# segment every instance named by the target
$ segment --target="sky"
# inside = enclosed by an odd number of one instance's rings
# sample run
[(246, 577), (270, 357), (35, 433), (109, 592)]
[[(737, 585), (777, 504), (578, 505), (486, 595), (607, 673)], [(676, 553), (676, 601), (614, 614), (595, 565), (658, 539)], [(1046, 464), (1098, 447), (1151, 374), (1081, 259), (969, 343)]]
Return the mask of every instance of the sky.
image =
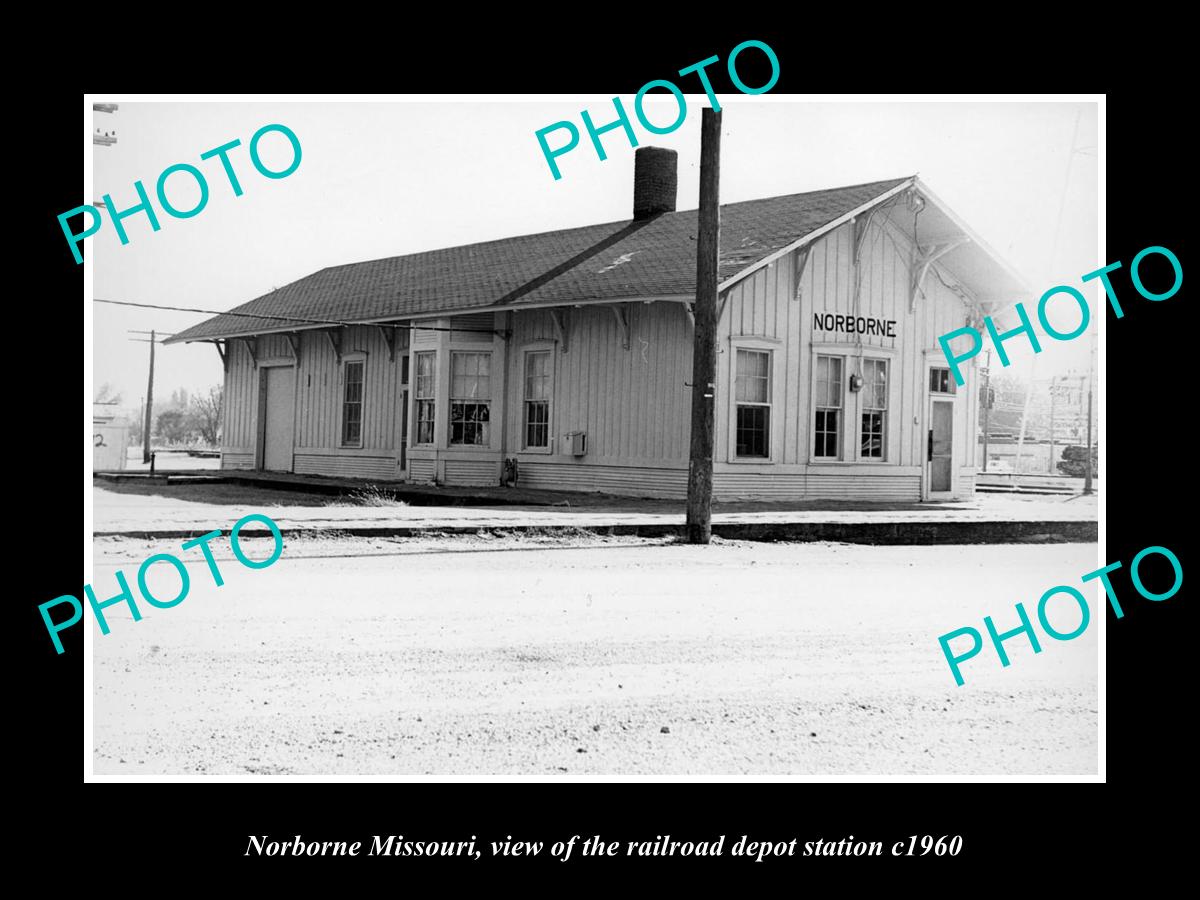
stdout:
[[(580, 109), (589, 109), (597, 126), (613, 119), (611, 98), (591, 96), (536, 101), (321, 102), (121, 102), (117, 113), (93, 113), (94, 126), (117, 133), (117, 144), (93, 150), (94, 196), (110, 193), (118, 210), (137, 204), (134, 182), (140, 179), (152, 198), (159, 174), (171, 164), (190, 163), (204, 172), (211, 193), (206, 207), (191, 219), (170, 218), (153, 199), (162, 229), (154, 233), (144, 213), (124, 219), (130, 242), (122, 247), (109, 220), (85, 245), (93, 267), (94, 298), (224, 311), (325, 267), (529, 233), (630, 219), (634, 152), (620, 128), (603, 136), (608, 159), (598, 159), (580, 123)], [(723, 107), (720, 194), (725, 203), (920, 174), (921, 179), (1024, 277), (1035, 293), (1027, 302), (1032, 318), (1040, 291), (1060, 283), (1082, 288), (1079, 277), (1105, 263), (1097, 258), (1097, 112), (1095, 103), (971, 102), (820, 102), (766, 94), (762, 98), (718, 97)], [(146, 388), (148, 344), (131, 342), (130, 329), (172, 333), (203, 320), (207, 315), (94, 305), (94, 385), (111, 384), (129, 409), (137, 409)], [(199, 392), (223, 378), (218, 354), (210, 344), (158, 346), (154, 394), (162, 399), (178, 388)], [(634, 123), (640, 144), (670, 147), (679, 153), (679, 210), (698, 206), (701, 95), (689, 97), (684, 125), (670, 135), (651, 135)], [(255, 171), (248, 154), (249, 139), (261, 126), (275, 122), (292, 128), (303, 147), (301, 165), (287, 178), (267, 179)], [(1086, 337), (1068, 342), (1044, 341), (1035, 376), (1087, 371), (1089, 342)], [(563, 178), (553, 179), (534, 132), (560, 120), (573, 120), (583, 133), (579, 147), (557, 159)], [(200, 154), (235, 139), (243, 143), (229, 154), (244, 192), (236, 198), (217, 158), (201, 162)], [(264, 166), (283, 170), (292, 158), (287, 138), (272, 132), (259, 144)], [(168, 180), (168, 197), (177, 208), (189, 209), (200, 196), (191, 177), (177, 173)], [(678, 113), (674, 100), (646, 102), (648, 119), (667, 124)], [(1027, 375), (1032, 353), (1015, 347), (1011, 372)], [(1096, 309), (1096, 290), (1084, 290)]]

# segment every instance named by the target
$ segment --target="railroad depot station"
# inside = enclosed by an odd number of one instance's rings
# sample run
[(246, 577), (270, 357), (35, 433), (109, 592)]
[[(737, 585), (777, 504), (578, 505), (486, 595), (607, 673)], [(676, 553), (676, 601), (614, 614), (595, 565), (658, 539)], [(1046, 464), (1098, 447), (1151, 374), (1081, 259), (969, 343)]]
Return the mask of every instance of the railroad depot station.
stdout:
[[(451, 485), (496, 486), (514, 467), (521, 487), (683, 498), (687, 482), (698, 211), (676, 211), (676, 152), (646, 146), (636, 152), (632, 219), (326, 268), (173, 336), (167, 343), (205, 341), (216, 344), (226, 367), (221, 467)], [(719, 353), (715, 399), (714, 495), (718, 499), (915, 501), (970, 496), (982, 458), (976, 444), (979, 382), (974, 359), (964, 369), (965, 385), (957, 388), (936, 339), (1028, 294), (1019, 276), (915, 177), (722, 205), (720, 214)]]

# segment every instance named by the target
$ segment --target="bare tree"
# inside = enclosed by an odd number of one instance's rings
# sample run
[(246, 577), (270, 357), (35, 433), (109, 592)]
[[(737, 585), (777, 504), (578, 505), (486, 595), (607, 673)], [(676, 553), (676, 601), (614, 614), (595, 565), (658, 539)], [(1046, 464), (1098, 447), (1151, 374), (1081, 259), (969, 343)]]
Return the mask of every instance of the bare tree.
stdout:
[(114, 405), (120, 403), (122, 396), (120, 392), (110, 383), (105, 382), (96, 389), (94, 398), (94, 402), (99, 404)]
[(220, 426), (223, 403), (223, 385), (214, 385), (208, 389), (207, 393), (202, 394), (198, 393), (191, 396), (191, 413), (193, 420), (193, 426), (203, 440), (211, 446), (218, 446), (220, 438)]

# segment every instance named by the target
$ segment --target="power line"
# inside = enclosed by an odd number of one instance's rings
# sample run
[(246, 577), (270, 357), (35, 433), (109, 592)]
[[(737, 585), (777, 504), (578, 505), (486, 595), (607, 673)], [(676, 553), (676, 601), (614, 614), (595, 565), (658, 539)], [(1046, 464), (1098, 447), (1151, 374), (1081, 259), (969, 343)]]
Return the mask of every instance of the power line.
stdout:
[(462, 333), (476, 333), (497, 334), (495, 329), (446, 328), (433, 326), (403, 325), (389, 325), (385, 323), (356, 322), (347, 320), (316, 319), (296, 316), (287, 317), (258, 313), (247, 313), (167, 306), (93, 298), (93, 302), (105, 304), (169, 311), (179, 311), (221, 316), (228, 316), (285, 322), (289, 324), (309, 324), (341, 326), (358, 325), (387, 325), (391, 327), (412, 330), (443, 331)]

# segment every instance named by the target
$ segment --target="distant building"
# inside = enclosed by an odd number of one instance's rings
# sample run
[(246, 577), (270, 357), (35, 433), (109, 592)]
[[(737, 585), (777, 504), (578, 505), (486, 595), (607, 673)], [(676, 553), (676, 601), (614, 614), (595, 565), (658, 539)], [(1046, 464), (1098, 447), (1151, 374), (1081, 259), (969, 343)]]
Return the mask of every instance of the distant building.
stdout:
[[(327, 268), (173, 336), (167, 343), (209, 341), (218, 345), (226, 365), (222, 467), (455, 485), (497, 485), (506, 459), (518, 460), (521, 486), (664, 497), (685, 496), (688, 466), (697, 211), (676, 212), (675, 152), (645, 147), (636, 152), (633, 220), (518, 237)], [(936, 339), (1023, 293), (1019, 278), (914, 176), (887, 181), (724, 205), (721, 209), (720, 318), (714, 487), (717, 498), (914, 500), (968, 495), (975, 489), (978, 380), (973, 368), (957, 391)]]

